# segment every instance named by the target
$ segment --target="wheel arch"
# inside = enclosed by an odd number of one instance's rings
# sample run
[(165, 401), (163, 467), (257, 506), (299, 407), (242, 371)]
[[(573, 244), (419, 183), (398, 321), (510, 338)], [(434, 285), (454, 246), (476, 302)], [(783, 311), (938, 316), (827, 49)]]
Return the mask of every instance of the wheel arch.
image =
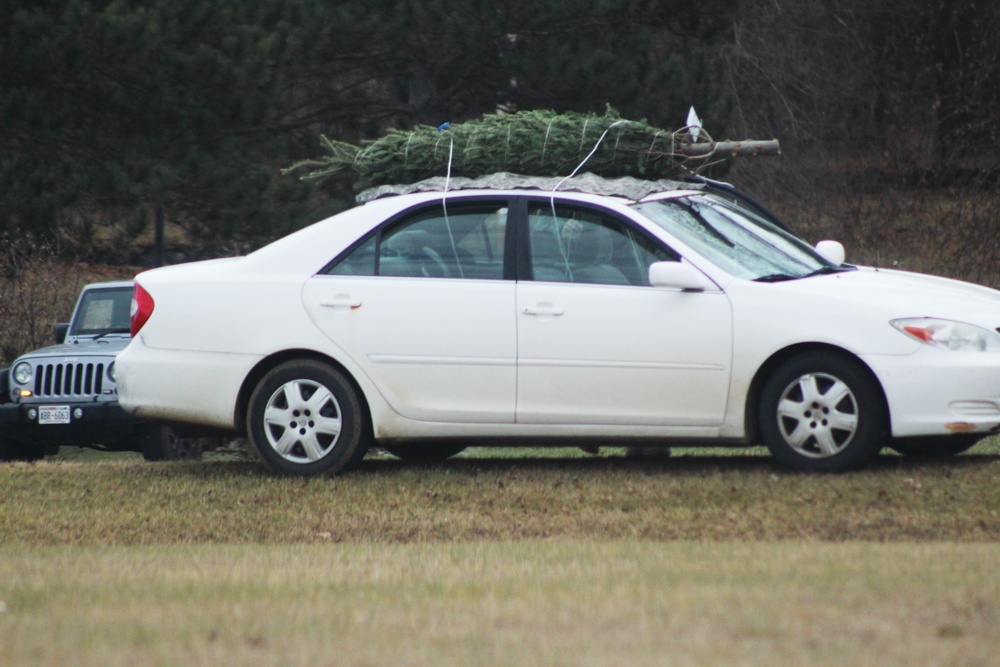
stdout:
[(235, 409), (235, 421), (239, 432), (245, 435), (247, 414), (251, 396), (262, 378), (273, 369), (282, 364), (290, 361), (311, 360), (326, 364), (339, 372), (349, 381), (356, 393), (364, 413), (364, 417), (369, 427), (373, 427), (371, 411), (366, 394), (352, 374), (345, 366), (332, 357), (309, 349), (291, 349), (275, 353), (263, 359), (255, 365), (247, 375), (242, 384), (238, 393)]
[(760, 444), (760, 432), (757, 407), (760, 400), (763, 386), (768, 377), (785, 362), (799, 355), (812, 352), (825, 352), (837, 355), (855, 364), (867, 374), (877, 389), (885, 416), (888, 433), (892, 432), (891, 421), (892, 417), (884, 389), (877, 376), (868, 364), (858, 356), (847, 350), (838, 346), (824, 343), (801, 343), (784, 348), (774, 353), (759, 367), (752, 380), (748, 389), (744, 411), (745, 426), (748, 442), (752, 444)]

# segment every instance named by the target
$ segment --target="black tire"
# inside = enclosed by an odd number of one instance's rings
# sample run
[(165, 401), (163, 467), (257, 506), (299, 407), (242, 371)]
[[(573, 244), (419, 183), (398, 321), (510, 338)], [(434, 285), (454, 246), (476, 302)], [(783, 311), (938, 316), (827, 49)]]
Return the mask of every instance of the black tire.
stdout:
[(14, 441), (0, 436), (0, 462), (24, 461), (31, 462), (40, 460), (44, 457), (45, 451), (44, 447)]
[(364, 436), (363, 435), (361, 443), (357, 448), (352, 456), (340, 470), (345, 471), (351, 470), (357, 468), (361, 463), (367, 454), (370, 446), (371, 438)]
[(436, 462), (443, 461), (460, 453), (466, 449), (464, 445), (449, 443), (435, 443), (404, 446), (384, 446), (383, 448), (392, 455), (405, 461), (416, 462)]
[(140, 450), (145, 460), (150, 461), (197, 460), (201, 459), (203, 450), (201, 443), (197, 438), (183, 438), (177, 435), (172, 427), (162, 424), (149, 424), (142, 427), (140, 431)]
[(932, 458), (947, 458), (963, 453), (975, 445), (985, 436), (981, 434), (971, 434), (967, 435), (959, 435), (932, 437), (910, 438), (890, 441), (889, 446), (899, 453), (909, 457)]
[(792, 469), (811, 472), (842, 472), (862, 467), (876, 455), (885, 441), (888, 419), (877, 380), (859, 363), (841, 355), (825, 352), (809, 352), (792, 358), (779, 367), (764, 383), (758, 406), (758, 422), (761, 438), (779, 464)]
[(283, 363), (270, 371), (260, 380), (251, 397), (247, 412), (247, 432), (265, 466), (272, 472), (288, 476), (306, 476), (337, 472), (358, 462), (368, 446), (370, 438), (362, 403), (352, 384), (342, 373), (318, 361), (303, 360)]
[(9, 374), (10, 370), (8, 367), (4, 369), (0, 369), (0, 404), (11, 402), (9, 394), (10, 390), (9, 383)]

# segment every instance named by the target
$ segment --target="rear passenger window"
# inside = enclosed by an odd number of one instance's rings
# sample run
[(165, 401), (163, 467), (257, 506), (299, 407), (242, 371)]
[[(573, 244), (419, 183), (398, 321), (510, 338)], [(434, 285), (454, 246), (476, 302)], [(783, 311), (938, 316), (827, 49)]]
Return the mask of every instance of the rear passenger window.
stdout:
[(507, 207), (501, 203), (489, 204), (440, 206), (424, 210), (399, 224), (386, 230), (356, 248), (330, 268), (327, 273), (335, 275), (374, 275), (408, 277), (485, 279), (503, 279), (505, 235), (507, 223)]
[(357, 275), (370, 276), (375, 275), (375, 251), (377, 244), (377, 236), (373, 236), (343, 258), (327, 271), (328, 274), (337, 275)]

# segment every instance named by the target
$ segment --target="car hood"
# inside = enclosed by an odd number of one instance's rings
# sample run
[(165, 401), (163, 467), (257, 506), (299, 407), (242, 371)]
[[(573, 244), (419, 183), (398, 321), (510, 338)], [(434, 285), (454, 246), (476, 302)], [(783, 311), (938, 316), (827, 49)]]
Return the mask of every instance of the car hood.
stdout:
[(1000, 326), (1000, 291), (978, 285), (930, 275), (902, 271), (862, 267), (857, 270), (776, 284), (805, 292), (819, 298), (842, 299), (858, 306), (867, 306), (884, 311), (891, 317), (935, 317), (977, 324), (994, 329)]

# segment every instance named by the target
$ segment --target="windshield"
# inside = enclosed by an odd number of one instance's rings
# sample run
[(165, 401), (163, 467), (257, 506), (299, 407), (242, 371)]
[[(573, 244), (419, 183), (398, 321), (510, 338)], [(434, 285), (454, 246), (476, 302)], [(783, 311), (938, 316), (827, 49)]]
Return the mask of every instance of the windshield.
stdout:
[(133, 287), (122, 287), (91, 289), (84, 292), (73, 320), (70, 335), (77, 336), (97, 336), (130, 332), (130, 312)]
[(850, 269), (830, 263), (803, 241), (750, 210), (719, 198), (706, 195), (693, 195), (684, 197), (639, 203), (634, 207), (651, 220), (725, 271), (736, 277), (763, 282), (789, 280)]

